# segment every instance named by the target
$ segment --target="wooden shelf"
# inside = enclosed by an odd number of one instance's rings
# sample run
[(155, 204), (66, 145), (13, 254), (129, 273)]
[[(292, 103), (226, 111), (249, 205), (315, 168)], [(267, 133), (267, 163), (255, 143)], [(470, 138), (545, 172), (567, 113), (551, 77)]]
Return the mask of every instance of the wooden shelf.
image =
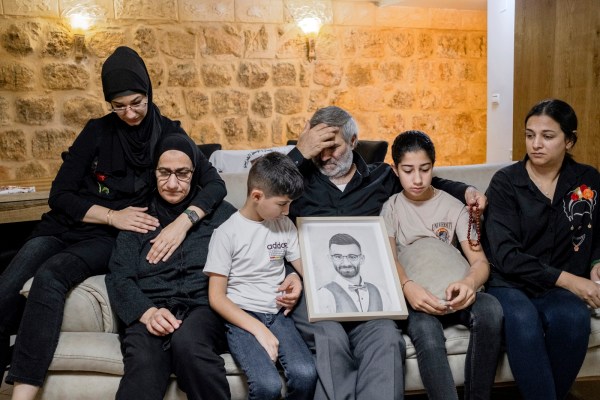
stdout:
[(35, 221), (40, 219), (43, 213), (49, 211), (48, 202), (49, 191), (53, 178), (48, 178), (44, 179), (19, 180), (11, 181), (2, 181), (0, 185), (5, 186), (13, 185), (16, 186), (34, 186), (37, 192), (7, 194), (0, 194), (0, 223), (9, 223), (31, 221)]

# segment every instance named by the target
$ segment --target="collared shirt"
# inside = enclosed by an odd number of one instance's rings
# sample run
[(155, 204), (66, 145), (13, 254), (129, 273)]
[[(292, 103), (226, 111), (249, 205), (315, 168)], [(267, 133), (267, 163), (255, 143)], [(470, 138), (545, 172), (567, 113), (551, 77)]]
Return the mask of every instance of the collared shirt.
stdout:
[(525, 168), (526, 158), (497, 172), (492, 179), (487, 192), (488, 202), (485, 218), (484, 248), (493, 266), (488, 286), (515, 286), (533, 295), (539, 295), (554, 287), (561, 272), (566, 271), (582, 277), (589, 277), (591, 262), (600, 259), (600, 232), (597, 197), (600, 189), (600, 175), (596, 169), (588, 165), (580, 164), (569, 158), (564, 160), (552, 202), (542, 194), (530, 178)]
[[(304, 159), (299, 150), (295, 147), (288, 155), (300, 170), (304, 177), (304, 192), (302, 196), (291, 203), (289, 216), (294, 222), (298, 216), (375, 216), (379, 215), (382, 206), (390, 196), (402, 190), (399, 179), (387, 163), (379, 163), (367, 165), (359, 154), (353, 151), (353, 161), (356, 166), (356, 172), (342, 192), (329, 178), (321, 173), (311, 160)], [(464, 195), (467, 185), (434, 177), (433, 182), (434, 186), (447, 192), (464, 202)]]
[[(365, 312), (369, 310), (370, 301), (368, 288), (362, 278), (359, 285), (354, 285), (350, 282), (342, 277), (337, 273), (332, 282), (336, 283), (352, 300), (356, 308), (360, 312)], [(335, 296), (330, 290), (323, 286), (317, 292), (319, 309), (316, 311), (319, 313), (337, 313), (337, 306)], [(382, 299), (382, 310), (377, 311), (389, 310), (391, 307), (389, 297), (382, 288), (376, 287)], [(361, 286), (360, 288), (356, 286)]]

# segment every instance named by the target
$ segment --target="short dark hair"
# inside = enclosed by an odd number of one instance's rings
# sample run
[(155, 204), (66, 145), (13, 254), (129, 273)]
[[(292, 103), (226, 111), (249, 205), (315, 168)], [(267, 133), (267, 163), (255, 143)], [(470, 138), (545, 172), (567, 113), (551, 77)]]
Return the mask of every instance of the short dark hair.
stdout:
[(329, 247), (330, 249), (332, 245), (356, 245), (359, 249), (362, 252), (360, 243), (355, 239), (355, 238), (348, 234), (343, 233), (339, 233), (332, 236), (329, 241)]
[(300, 197), (304, 189), (304, 182), (303, 177), (296, 166), (287, 155), (277, 152), (271, 152), (256, 159), (249, 171), (247, 183), (247, 195), (254, 189), (258, 189), (264, 192), (266, 197), (281, 196), (287, 196), (293, 200)]
[(571, 142), (573, 147), (577, 141), (577, 128), (578, 124), (577, 117), (573, 108), (567, 103), (558, 99), (545, 99), (534, 105), (525, 118), (525, 125), (526, 125), (530, 117), (535, 116), (545, 115), (551, 118), (559, 124), (566, 137), (566, 140)]
[(354, 119), (348, 112), (337, 106), (329, 106), (317, 110), (311, 118), (309, 123), (311, 128), (321, 123), (331, 126), (340, 128), (340, 132), (346, 143), (349, 143), (354, 135), (358, 140), (358, 127)]
[(428, 157), (431, 159), (432, 165), (435, 163), (435, 147), (428, 135), (421, 131), (417, 130), (410, 130), (400, 133), (394, 140), (392, 147), (392, 157), (395, 165), (401, 163), (404, 154), (408, 152), (415, 152), (421, 150), (425, 151)]

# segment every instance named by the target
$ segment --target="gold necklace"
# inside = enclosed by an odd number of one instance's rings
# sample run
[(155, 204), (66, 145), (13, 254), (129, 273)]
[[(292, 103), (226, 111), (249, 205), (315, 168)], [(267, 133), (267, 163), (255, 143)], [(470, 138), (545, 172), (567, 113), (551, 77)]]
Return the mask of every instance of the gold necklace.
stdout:
[(557, 180), (560, 174), (560, 169), (556, 174), (549, 183), (549, 189), (544, 191), (544, 186), (541, 182), (543, 181), (537, 175), (531, 166), (527, 164), (527, 169), (530, 178), (538, 188), (546, 197), (550, 197), (550, 193), (554, 187), (555, 188)]

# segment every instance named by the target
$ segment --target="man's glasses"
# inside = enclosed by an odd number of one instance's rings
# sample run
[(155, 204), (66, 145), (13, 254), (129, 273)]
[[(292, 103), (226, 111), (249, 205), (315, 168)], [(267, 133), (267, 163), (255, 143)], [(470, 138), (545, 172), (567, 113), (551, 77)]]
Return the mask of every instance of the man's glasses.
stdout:
[(184, 182), (188, 182), (191, 180), (194, 170), (185, 168), (173, 171), (166, 168), (157, 168), (156, 171), (157, 181), (167, 181), (170, 177), (170, 176), (174, 174), (177, 180)]
[(346, 255), (336, 254), (332, 254), (331, 257), (334, 262), (338, 263), (342, 262), (344, 258), (345, 258), (352, 263), (354, 263), (358, 262), (361, 256), (362, 255), (350, 254)]
[(137, 113), (143, 111), (146, 107), (148, 103), (147, 100), (146, 102), (142, 102), (125, 106), (119, 107), (112, 107), (111, 112), (113, 112), (119, 115), (123, 115), (130, 109)]

